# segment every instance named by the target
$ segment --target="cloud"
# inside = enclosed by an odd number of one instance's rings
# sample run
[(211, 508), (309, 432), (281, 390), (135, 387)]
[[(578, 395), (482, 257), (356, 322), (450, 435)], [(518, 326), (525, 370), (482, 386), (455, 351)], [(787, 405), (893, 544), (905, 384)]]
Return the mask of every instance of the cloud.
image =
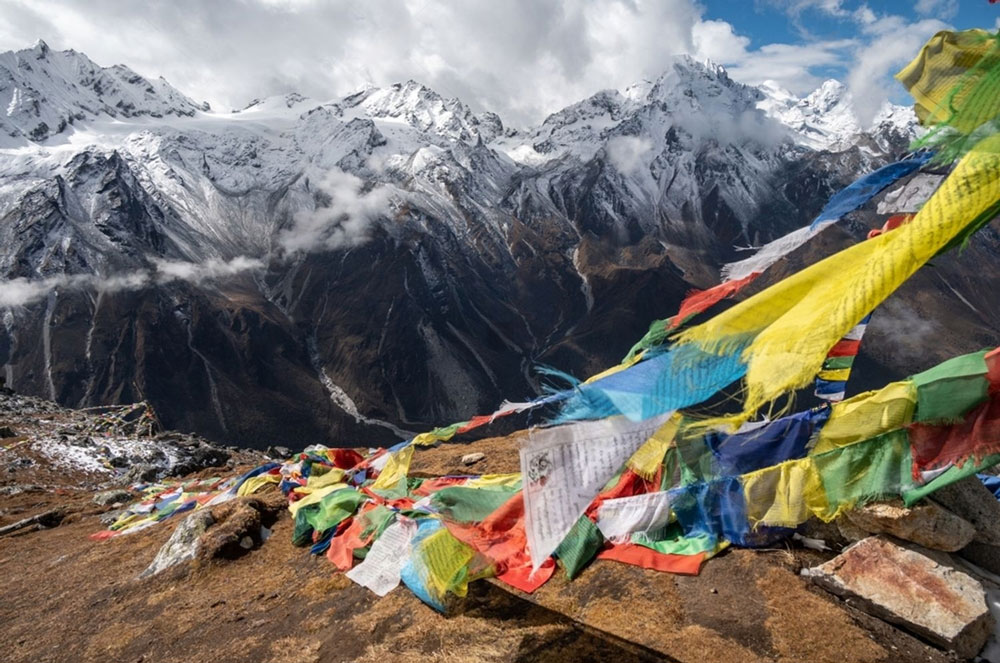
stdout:
[(917, 0), (914, 6), (915, 11), (922, 16), (933, 16), (940, 19), (945, 20), (952, 18), (958, 12), (958, 3), (953, 0)]
[(798, 95), (804, 95), (815, 89), (826, 79), (813, 73), (814, 68), (844, 67), (849, 61), (849, 50), (857, 44), (854, 40), (831, 40), (798, 45), (786, 44), (768, 44), (753, 52), (748, 52), (721, 63), (727, 64), (733, 78), (749, 84), (758, 85), (767, 80), (775, 81), (782, 87)]
[(819, 14), (825, 20), (832, 18), (843, 20), (859, 20), (863, 22), (870, 11), (866, 5), (862, 5), (856, 11), (845, 9), (843, 0), (761, 0), (763, 4), (782, 10), (787, 14), (792, 24), (801, 36), (811, 41), (816, 39), (806, 25), (806, 17)]
[(428, 2), (424, 0), (385, 0), (380, 2), (267, 0), (175, 0), (159, 3), (124, 3), (119, 0), (0, 0), (0, 49), (24, 48), (39, 37), (56, 49), (79, 49), (104, 66), (123, 62), (149, 78), (161, 75), (188, 95), (222, 109), (239, 108), (255, 97), (296, 91), (321, 101), (343, 96), (369, 84), (382, 86), (415, 78), (447, 96), (457, 96), (479, 110), (494, 110), (517, 126), (540, 120), (548, 113), (607, 87), (623, 88), (636, 80), (661, 74), (667, 56), (692, 51), (691, 31), (701, 14), (691, 0), (463, 0), (459, 2)]
[(278, 244), (288, 252), (329, 250), (356, 245), (366, 240), (372, 223), (389, 210), (390, 200), (389, 190), (383, 186), (378, 186), (368, 191), (364, 191), (365, 183), (359, 178), (336, 168), (323, 174), (316, 187), (315, 196), (319, 199), (315, 209), (294, 214), (292, 226), (279, 233)]
[(153, 277), (157, 283), (166, 283), (171, 281), (180, 280), (200, 285), (203, 281), (234, 275), (242, 272), (265, 268), (264, 260), (243, 256), (239, 256), (229, 261), (218, 259), (210, 259), (201, 263), (194, 263), (179, 261), (169, 261), (153, 259), (155, 270)]
[(851, 92), (861, 126), (868, 126), (880, 108), (889, 98), (889, 90), (898, 85), (890, 76), (912, 59), (930, 36), (948, 26), (936, 19), (928, 19), (905, 25), (905, 29), (890, 29), (892, 23), (898, 28), (901, 19), (891, 17), (881, 20), (883, 25), (874, 27), (875, 38), (855, 50), (853, 63), (847, 77), (847, 85)]
[[(892, 86), (885, 72), (899, 62), (901, 53), (926, 36), (925, 21), (942, 19), (956, 3), (948, 0), (919, 0), (905, 7), (906, 15), (938, 16), (914, 21), (895, 14), (882, 14), (859, 0), (756, 0), (763, 6), (782, 11), (799, 30), (799, 43), (754, 42), (729, 21), (705, 18), (705, 9), (695, 0), (475, 0), (436, 3), (425, 0), (386, 0), (360, 3), (353, 0), (179, 0), (153, 3), (126, 3), (119, 0), (0, 0), (0, 49), (22, 48), (41, 37), (56, 49), (77, 48), (104, 66), (122, 62), (148, 77), (162, 76), (195, 100), (208, 100), (219, 110), (242, 107), (253, 98), (295, 91), (321, 101), (340, 97), (368, 85), (385, 86), (413, 78), (478, 110), (496, 111), (508, 125), (527, 126), (604, 88), (624, 89), (636, 81), (656, 79), (669, 65), (669, 56), (686, 52), (726, 65), (735, 79), (755, 85), (769, 79), (797, 94), (807, 94), (833, 72), (851, 72), (855, 95), (876, 93), (872, 106), (879, 107)], [(838, 27), (850, 38), (814, 37), (808, 26)], [(877, 76), (866, 85), (863, 75)]]
[(720, 20), (706, 20), (695, 24), (692, 31), (692, 40), (696, 55), (719, 63), (745, 57), (750, 41), (748, 37), (737, 35), (730, 23)]
[(0, 282), (0, 309), (9, 309), (34, 303), (59, 290), (93, 290), (105, 292), (115, 292), (141, 289), (152, 283), (161, 284), (179, 280), (199, 284), (212, 279), (233, 275), (250, 270), (261, 269), (266, 265), (261, 259), (240, 256), (231, 260), (211, 259), (202, 263), (194, 263), (153, 259), (153, 268), (137, 270), (106, 276), (88, 274), (60, 275), (38, 279), (16, 278)]
[(621, 136), (609, 139), (605, 147), (608, 160), (620, 173), (627, 175), (636, 174), (644, 166), (648, 166), (649, 158), (653, 146), (651, 140), (647, 138), (634, 136)]

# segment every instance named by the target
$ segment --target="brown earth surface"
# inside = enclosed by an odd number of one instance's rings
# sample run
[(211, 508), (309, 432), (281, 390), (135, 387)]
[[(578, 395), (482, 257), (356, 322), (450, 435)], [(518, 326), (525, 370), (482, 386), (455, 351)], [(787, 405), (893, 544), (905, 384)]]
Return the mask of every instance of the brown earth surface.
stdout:
[[(8, 663), (81, 661), (179, 662), (204, 660), (216, 662), (423, 661), (798, 661), (844, 663), (952, 660), (946, 654), (812, 587), (797, 575), (800, 567), (821, 562), (830, 556), (800, 549), (732, 550), (707, 562), (698, 577), (675, 576), (599, 559), (571, 583), (559, 574), (532, 596), (491, 581), (476, 582), (451, 615), (439, 615), (403, 587), (380, 599), (335, 571), (328, 561), (291, 545), (292, 523), (286, 512), (278, 518), (269, 541), (236, 559), (200, 561), (144, 579), (138, 578), (180, 519), (99, 543), (87, 537), (102, 528), (98, 516), (108, 509), (93, 504), (91, 491), (62, 488), (0, 496), (0, 526), (54, 508), (66, 514), (60, 526), (0, 537), (0, 575), (5, 580), (0, 608), (0, 650)], [(414, 473), (516, 472), (518, 438), (514, 436), (420, 450), (414, 457)], [(474, 449), (488, 455), (471, 469), (461, 465), (461, 456)]]

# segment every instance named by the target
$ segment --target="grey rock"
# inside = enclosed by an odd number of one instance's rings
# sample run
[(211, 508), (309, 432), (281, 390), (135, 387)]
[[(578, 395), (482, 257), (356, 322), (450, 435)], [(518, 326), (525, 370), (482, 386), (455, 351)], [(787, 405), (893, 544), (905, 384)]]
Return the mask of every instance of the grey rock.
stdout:
[(265, 452), (268, 457), (275, 459), (283, 460), (291, 457), (292, 453), (289, 448), (282, 446), (269, 446)]
[(16, 437), (17, 433), (9, 426), (0, 426), (0, 438), (9, 438)]
[(181, 459), (171, 466), (169, 473), (172, 476), (181, 476), (212, 467), (224, 467), (231, 456), (229, 452), (219, 447), (200, 442), (198, 446), (189, 448), (177, 447), (182, 454)]
[(975, 476), (971, 476), (934, 492), (931, 496), (932, 500), (942, 505), (955, 514), (972, 523), (976, 530), (974, 541), (1000, 547), (1000, 504), (995, 497)]
[(996, 546), (989, 544), (974, 541), (964, 548), (958, 553), (961, 557), (989, 572), (1000, 575), (1000, 546)]
[(33, 466), (35, 463), (32, 459), (26, 458), (20, 458), (10, 463), (7, 467), (7, 472), (13, 473), (25, 468)]
[(110, 490), (95, 494), (93, 498), (94, 503), (101, 506), (107, 506), (118, 503), (126, 503), (133, 500), (133, 495), (130, 491), (124, 490)]
[(802, 570), (802, 575), (835, 594), (852, 600), (852, 604), (875, 616), (900, 626), (939, 646), (954, 651), (962, 658), (971, 658), (981, 650), (994, 630), (995, 622), (987, 606), (985, 591), (981, 583), (973, 577), (949, 564), (947, 555), (925, 550), (917, 546), (899, 545), (879, 536), (867, 538), (850, 547), (837, 557), (819, 566)]
[(125, 485), (131, 485), (137, 483), (146, 483), (156, 481), (160, 476), (162, 470), (152, 465), (139, 463), (131, 466), (125, 474), (121, 477), (120, 482)]
[(115, 523), (118, 519), (124, 513), (124, 509), (116, 509), (100, 514), (99, 520), (103, 526), (109, 526)]
[(962, 549), (972, 541), (976, 533), (974, 526), (967, 521), (935, 503), (927, 502), (908, 507), (904, 506), (900, 499), (889, 502), (880, 502), (868, 504), (845, 512), (845, 518), (853, 524), (866, 532), (874, 534), (883, 533), (933, 549), (952, 552)]
[(160, 549), (152, 562), (139, 576), (141, 578), (153, 576), (169, 568), (194, 559), (197, 554), (199, 546), (199, 539), (214, 522), (209, 510), (201, 510), (193, 513), (182, 520), (167, 541)]

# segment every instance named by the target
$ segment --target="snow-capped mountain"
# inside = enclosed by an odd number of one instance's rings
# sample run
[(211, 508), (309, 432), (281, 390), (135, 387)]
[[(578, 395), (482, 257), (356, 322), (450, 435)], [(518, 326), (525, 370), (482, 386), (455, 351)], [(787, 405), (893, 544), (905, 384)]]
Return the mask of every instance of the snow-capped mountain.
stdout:
[(479, 112), (413, 81), (320, 102), (294, 94), (256, 100), (237, 112), (212, 112), (163, 82), (149, 82), (123, 67), (100, 68), (78, 52), (56, 53), (43, 45), (0, 56), (0, 100), (6, 104), (0, 150), (0, 364), (13, 388), (74, 405), (149, 400), (169, 426), (245, 443), (386, 442), (409, 431), (491, 410), (500, 400), (529, 398), (539, 388), (531, 367), (544, 362), (583, 376), (616, 361), (656, 318), (671, 314), (687, 290), (714, 284), (721, 264), (738, 256), (738, 247), (760, 244), (807, 222), (834, 190), (907, 149), (913, 122), (899, 109), (868, 133), (849, 120), (850, 99), (831, 83), (804, 99), (734, 82), (723, 68), (681, 56), (665, 64), (662, 76), (621, 91), (605, 90), (549, 116), (539, 126), (513, 130), (492, 113)]
[(72, 125), (101, 118), (129, 119), (137, 117), (192, 116), (198, 111), (208, 111), (208, 105), (197, 104), (179, 92), (163, 79), (149, 81), (125, 66), (99, 67), (84, 55), (73, 51), (53, 52), (43, 41), (38, 41), (32, 49), (0, 54), (0, 105), (6, 112), (0, 116), (0, 146), (6, 147), (41, 141), (64, 132)]
[(869, 130), (863, 130), (854, 108), (852, 95), (842, 83), (832, 79), (826, 81), (815, 91), (800, 99), (770, 80), (758, 88), (764, 94), (757, 107), (791, 129), (798, 143), (810, 148), (836, 151), (849, 147), (862, 135), (866, 133), (877, 137), (895, 135), (911, 140), (917, 136), (917, 122), (913, 109), (886, 102), (876, 115)]

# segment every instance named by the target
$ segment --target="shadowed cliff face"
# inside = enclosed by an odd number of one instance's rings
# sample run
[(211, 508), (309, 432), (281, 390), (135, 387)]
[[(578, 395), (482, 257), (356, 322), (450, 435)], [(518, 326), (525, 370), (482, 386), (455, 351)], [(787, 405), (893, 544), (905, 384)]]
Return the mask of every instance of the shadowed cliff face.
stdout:
[[(654, 319), (671, 316), (687, 291), (716, 284), (720, 264), (745, 256), (736, 247), (758, 246), (808, 222), (834, 191), (906, 150), (911, 130), (896, 123), (826, 141), (834, 152), (806, 146), (789, 127), (755, 109), (764, 92), (731, 81), (724, 71), (681, 58), (647, 91), (629, 96), (606, 91), (555, 114), (535, 129), (519, 133), (413, 82), (318, 105), (301, 98), (262, 103), (230, 116), (207, 116), (192, 105), (110, 125), (85, 113), (77, 122), (95, 126), (93, 142), (70, 148), (57, 133), (0, 155), (0, 301), (16, 302), (0, 311), (0, 365), (13, 388), (75, 406), (148, 400), (168, 427), (249, 445), (386, 444), (419, 430), (493, 410), (503, 399), (526, 400), (540, 392), (533, 366), (545, 363), (582, 377), (616, 363)], [(984, 287), (994, 287), (996, 234), (978, 237), (964, 254), (936, 261), (940, 268), (891, 301), (885, 321), (872, 324), (872, 383), (917, 370), (950, 353), (975, 349), (996, 335), (996, 315), (975, 304)], [(882, 220), (860, 219), (800, 250), (787, 264), (804, 264)], [(907, 327), (906, 351), (895, 352), (889, 336)]]

